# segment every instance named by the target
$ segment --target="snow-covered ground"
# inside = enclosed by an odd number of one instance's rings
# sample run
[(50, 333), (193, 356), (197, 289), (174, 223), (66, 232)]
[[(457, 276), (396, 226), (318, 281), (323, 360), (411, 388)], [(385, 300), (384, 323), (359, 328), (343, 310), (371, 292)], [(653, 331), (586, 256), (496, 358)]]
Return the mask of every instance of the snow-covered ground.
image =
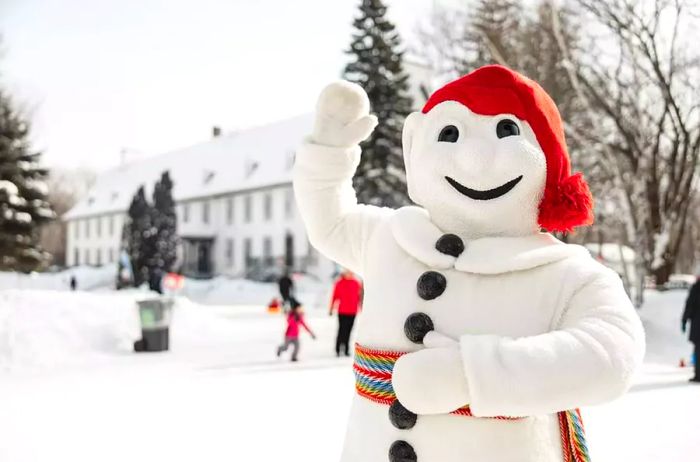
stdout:
[[(170, 353), (132, 354), (131, 343), (139, 334), (134, 300), (144, 292), (78, 292), (12, 289), (0, 291), (0, 461), (17, 462), (40, 461), (102, 462), (149, 461), (284, 461), (326, 462), (338, 459), (353, 388), (350, 359), (333, 357), (335, 320), (309, 302), (309, 324), (318, 332), (318, 341), (303, 337), (301, 361), (295, 364), (272, 354), (285, 326), (281, 316), (268, 314), (263, 308), (274, 287), (236, 281), (227, 283), (212, 281), (189, 285), (197, 298), (211, 304), (195, 303), (181, 297), (174, 313)], [(700, 408), (700, 387), (687, 384), (691, 371), (677, 367), (680, 358), (690, 356), (690, 346), (679, 332), (684, 290), (661, 293), (649, 292), (641, 315), (646, 326), (649, 344), (648, 359), (631, 392), (616, 402), (583, 410), (594, 461), (696, 461), (700, 452), (699, 425), (693, 418)], [(310, 283), (304, 295), (313, 299), (314, 285)], [(326, 296), (315, 286), (319, 304)], [(226, 301), (239, 305), (212, 305)]]

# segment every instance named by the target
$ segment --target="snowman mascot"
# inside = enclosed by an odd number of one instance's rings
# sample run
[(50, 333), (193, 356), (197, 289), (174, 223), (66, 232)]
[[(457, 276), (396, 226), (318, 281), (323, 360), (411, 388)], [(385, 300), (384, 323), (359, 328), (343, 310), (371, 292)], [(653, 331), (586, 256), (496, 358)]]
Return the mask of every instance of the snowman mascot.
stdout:
[(442, 87), (430, 97), (422, 111), (409, 114), (402, 133), (409, 196), (418, 206), (390, 209), (358, 204), (351, 181), (361, 155), (359, 143), (368, 137), (377, 123), (363, 89), (346, 81), (331, 84), (320, 94), (313, 130), (298, 151), (294, 171), (295, 194), (311, 242), (320, 252), (363, 277), (365, 287), (364, 310), (358, 325), (354, 367), (356, 390), (341, 461), (347, 462), (577, 462), (590, 460), (578, 408), (612, 400), (625, 392), (644, 354), (643, 328), (617, 274), (596, 262), (583, 247), (562, 243), (547, 232), (566, 232), (592, 221), (592, 197), (581, 174), (572, 174), (560, 116), (553, 101), (537, 83), (502, 66), (485, 66)]

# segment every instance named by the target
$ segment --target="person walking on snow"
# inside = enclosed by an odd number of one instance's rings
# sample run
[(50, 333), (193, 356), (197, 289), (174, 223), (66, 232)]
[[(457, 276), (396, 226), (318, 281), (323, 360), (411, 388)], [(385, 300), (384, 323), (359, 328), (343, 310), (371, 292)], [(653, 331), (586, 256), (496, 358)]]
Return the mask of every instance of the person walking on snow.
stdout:
[(277, 352), (278, 357), (289, 348), (290, 344), (293, 347), (291, 361), (297, 362), (300, 345), (299, 338), (300, 326), (304, 328), (311, 336), (315, 340), (316, 336), (304, 321), (303, 314), (299, 302), (292, 298), (291, 301), (291, 307), (287, 317), (287, 327), (285, 333), (285, 341), (278, 347)]
[(338, 314), (338, 332), (336, 340), (336, 353), (339, 357), (342, 345), (345, 356), (350, 356), (349, 350), (350, 344), (350, 337), (356, 316), (361, 307), (362, 286), (361, 282), (355, 278), (351, 271), (346, 269), (341, 274), (340, 278), (336, 281), (333, 292), (329, 314), (332, 315), (335, 310)]
[(285, 270), (284, 274), (279, 278), (278, 283), (279, 292), (281, 297), (284, 310), (287, 311), (291, 305), (291, 303), (294, 291), (294, 285), (293, 281), (290, 276), (288, 270)]
[(685, 308), (682, 319), (682, 332), (685, 333), (688, 322), (690, 322), (689, 340), (694, 344), (694, 362), (695, 372), (694, 377), (689, 380), (692, 382), (700, 383), (700, 294), (700, 276), (690, 290), (686, 302)]

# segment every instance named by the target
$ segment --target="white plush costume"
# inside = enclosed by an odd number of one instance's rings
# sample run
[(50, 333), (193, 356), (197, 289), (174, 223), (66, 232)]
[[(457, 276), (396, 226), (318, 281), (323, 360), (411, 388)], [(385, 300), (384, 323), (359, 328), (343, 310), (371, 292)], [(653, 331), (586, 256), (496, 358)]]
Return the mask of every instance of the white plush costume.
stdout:
[[(511, 114), (479, 115), (457, 101), (443, 101), (426, 113), (412, 113), (404, 126), (404, 153), (410, 197), (421, 206), (394, 210), (357, 204), (351, 180), (360, 158), (359, 143), (370, 134), (376, 123), (363, 90), (355, 85), (340, 81), (327, 87), (320, 95), (314, 131), (297, 152), (294, 179), (295, 194), (312, 243), (324, 254), (363, 277), (365, 285), (364, 313), (360, 317), (356, 341), (365, 347), (409, 353), (397, 360), (391, 381), (398, 401), (418, 418), (408, 429), (397, 428), (389, 418), (387, 406), (356, 396), (353, 404), (342, 462), (420, 461), (425, 462), (562, 462), (562, 446), (556, 412), (608, 401), (625, 392), (644, 352), (642, 326), (616, 274), (594, 261), (583, 247), (561, 243), (538, 226), (538, 208), (544, 192), (548, 164), (531, 125)], [(427, 314), (435, 328), (418, 341), (408, 339), (404, 323), (416, 312)], [(474, 417), (448, 414), (469, 403)], [(405, 447), (390, 455), (394, 441), (402, 441)], [(481, 418), (494, 416), (523, 416), (512, 420)], [(502, 128), (503, 119), (516, 125)]]

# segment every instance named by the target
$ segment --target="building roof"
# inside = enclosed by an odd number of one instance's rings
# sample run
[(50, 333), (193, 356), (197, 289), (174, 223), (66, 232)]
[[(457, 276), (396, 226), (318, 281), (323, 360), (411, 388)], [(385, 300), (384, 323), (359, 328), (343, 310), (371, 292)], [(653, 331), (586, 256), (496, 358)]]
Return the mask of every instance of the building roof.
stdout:
[(308, 114), (263, 126), (220, 136), (203, 143), (158, 155), (144, 160), (120, 166), (99, 175), (93, 187), (72, 209), (63, 216), (64, 221), (96, 215), (126, 211), (135, 192), (141, 185), (145, 186), (148, 196), (163, 171), (169, 171), (174, 184), (173, 194), (176, 201), (207, 197), (281, 184), (290, 183), (294, 152), (304, 136), (311, 131), (313, 116)]

